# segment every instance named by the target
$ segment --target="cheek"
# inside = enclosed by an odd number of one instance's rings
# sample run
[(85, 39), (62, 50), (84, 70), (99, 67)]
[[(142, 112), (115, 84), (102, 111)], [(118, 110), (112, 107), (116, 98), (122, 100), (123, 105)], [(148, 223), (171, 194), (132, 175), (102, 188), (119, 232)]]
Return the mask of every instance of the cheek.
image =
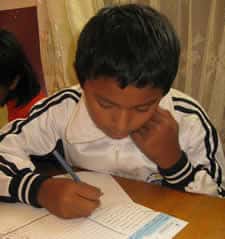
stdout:
[(149, 114), (147, 113), (142, 114), (138, 113), (134, 113), (132, 117), (130, 117), (129, 130), (130, 131), (134, 131), (142, 127), (149, 119)]
[(131, 131), (134, 131), (142, 127), (147, 122), (150, 120), (156, 111), (157, 107), (157, 105), (153, 107), (152, 107), (150, 111), (145, 113), (137, 113), (133, 114), (133, 117), (131, 117)]
[(88, 111), (91, 118), (93, 120), (97, 127), (102, 128), (106, 126), (110, 123), (110, 114), (105, 112), (104, 110), (100, 108), (98, 104), (92, 101), (92, 103), (88, 105), (87, 106)]
[(99, 110), (98, 110), (94, 112), (92, 116), (92, 118), (95, 123), (99, 128), (103, 128), (109, 125), (110, 123), (110, 119), (109, 115), (104, 112), (103, 112)]

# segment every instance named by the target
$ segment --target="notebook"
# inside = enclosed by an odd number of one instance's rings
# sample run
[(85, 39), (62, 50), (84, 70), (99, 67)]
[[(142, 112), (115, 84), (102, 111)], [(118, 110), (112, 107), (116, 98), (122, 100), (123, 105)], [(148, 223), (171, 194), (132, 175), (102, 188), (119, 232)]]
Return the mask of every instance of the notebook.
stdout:
[(0, 239), (68, 239), (72, 238), (87, 239), (98, 239), (102, 238), (107, 239), (167, 239), (172, 238), (187, 225), (187, 222), (161, 212), (157, 212), (133, 202), (126, 192), (120, 186), (110, 175), (102, 174), (91, 172), (80, 172), (78, 174), (81, 180), (98, 187), (102, 190), (104, 194), (101, 198), (101, 205), (92, 215), (87, 218), (71, 219), (62, 219), (50, 214), (47, 210), (34, 208), (30, 206), (17, 203), (17, 204), (0, 203), (1, 220), (0, 227)]

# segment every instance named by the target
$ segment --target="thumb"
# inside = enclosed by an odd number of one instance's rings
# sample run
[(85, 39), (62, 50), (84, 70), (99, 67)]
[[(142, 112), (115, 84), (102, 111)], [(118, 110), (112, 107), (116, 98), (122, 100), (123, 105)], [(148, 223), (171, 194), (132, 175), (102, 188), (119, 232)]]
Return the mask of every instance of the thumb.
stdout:
[(78, 182), (80, 183), (76, 183), (77, 188), (76, 193), (82, 197), (90, 200), (99, 200), (99, 199), (103, 194), (100, 189), (96, 187), (83, 182)]

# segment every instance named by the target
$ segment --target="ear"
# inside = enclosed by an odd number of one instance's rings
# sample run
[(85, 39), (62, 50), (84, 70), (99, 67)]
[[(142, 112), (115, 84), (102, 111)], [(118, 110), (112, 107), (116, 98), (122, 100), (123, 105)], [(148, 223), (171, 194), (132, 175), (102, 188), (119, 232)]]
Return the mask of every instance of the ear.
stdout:
[(18, 74), (12, 82), (10, 86), (9, 87), (10, 92), (11, 91), (15, 90), (18, 84), (20, 79), (20, 74), (19, 76)]

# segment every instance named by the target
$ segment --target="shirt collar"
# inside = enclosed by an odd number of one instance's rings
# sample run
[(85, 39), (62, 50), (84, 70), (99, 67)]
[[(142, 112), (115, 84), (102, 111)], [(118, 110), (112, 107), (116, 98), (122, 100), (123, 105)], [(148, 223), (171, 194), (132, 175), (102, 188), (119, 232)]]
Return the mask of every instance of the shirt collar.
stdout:
[(73, 143), (86, 143), (97, 140), (106, 136), (103, 131), (96, 127), (95, 123), (94, 123), (89, 114), (86, 107), (84, 94), (82, 94), (82, 96), (67, 126), (66, 131), (66, 138), (68, 142)]
[[(108, 136), (101, 130), (97, 128), (95, 124), (91, 118), (86, 107), (84, 94), (82, 94), (82, 96), (79, 102), (76, 107), (74, 112), (67, 126), (66, 131), (66, 140), (70, 143), (86, 143), (98, 140)], [(171, 97), (170, 92), (162, 98), (159, 105), (164, 109), (169, 110), (172, 114), (174, 117), (174, 111)]]

